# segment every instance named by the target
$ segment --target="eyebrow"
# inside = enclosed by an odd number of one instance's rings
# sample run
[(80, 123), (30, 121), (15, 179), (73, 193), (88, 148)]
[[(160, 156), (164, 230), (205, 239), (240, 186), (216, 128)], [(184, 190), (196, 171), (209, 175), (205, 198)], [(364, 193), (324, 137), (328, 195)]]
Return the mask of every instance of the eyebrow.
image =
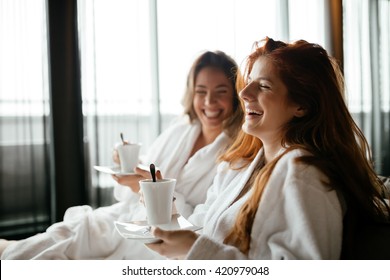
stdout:
[[(216, 86), (216, 88), (227, 88), (230, 86), (223, 84)], [(194, 87), (207, 88), (206, 86), (202, 85), (197, 85)]]
[(252, 79), (250, 76), (249, 79), (251, 81), (258, 81), (262, 80), (272, 83), (274, 82), (269, 78), (265, 77), (259, 77), (255, 79)]

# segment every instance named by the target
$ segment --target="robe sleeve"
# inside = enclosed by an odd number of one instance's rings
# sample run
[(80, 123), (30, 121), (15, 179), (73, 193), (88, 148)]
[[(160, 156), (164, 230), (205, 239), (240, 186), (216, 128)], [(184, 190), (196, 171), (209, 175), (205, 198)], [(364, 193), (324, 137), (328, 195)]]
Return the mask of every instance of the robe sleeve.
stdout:
[(236, 247), (219, 243), (204, 235), (200, 235), (187, 255), (185, 259), (198, 260), (240, 260), (244, 260), (249, 258), (239, 251)]

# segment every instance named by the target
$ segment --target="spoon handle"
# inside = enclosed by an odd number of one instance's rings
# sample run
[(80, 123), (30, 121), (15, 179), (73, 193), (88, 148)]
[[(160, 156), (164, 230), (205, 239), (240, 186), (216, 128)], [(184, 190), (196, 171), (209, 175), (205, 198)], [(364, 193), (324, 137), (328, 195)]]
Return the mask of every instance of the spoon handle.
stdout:
[(150, 170), (153, 182), (156, 182), (155, 167), (155, 165), (154, 164), (150, 164)]
[(121, 131), (120, 136), (121, 139), (123, 144), (125, 144), (124, 137), (123, 138), (123, 134)]

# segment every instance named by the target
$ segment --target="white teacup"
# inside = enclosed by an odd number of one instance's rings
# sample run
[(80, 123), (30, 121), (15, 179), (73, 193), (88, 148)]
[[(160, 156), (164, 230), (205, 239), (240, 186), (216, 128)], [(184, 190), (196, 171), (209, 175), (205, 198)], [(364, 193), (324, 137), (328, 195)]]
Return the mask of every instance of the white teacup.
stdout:
[(139, 159), (139, 153), (141, 145), (133, 143), (127, 144), (119, 143), (121, 144), (116, 145), (116, 147), (118, 154), (120, 162), (121, 172), (124, 173), (129, 173), (134, 172), (134, 168), (137, 166)]
[(171, 222), (172, 214), (172, 210), (173, 196), (176, 183), (176, 179), (171, 179), (167, 178), (165, 179), (159, 179), (155, 182), (150, 179), (142, 180), (139, 182), (143, 197), (146, 209), (148, 223), (151, 225), (158, 225), (167, 224)]

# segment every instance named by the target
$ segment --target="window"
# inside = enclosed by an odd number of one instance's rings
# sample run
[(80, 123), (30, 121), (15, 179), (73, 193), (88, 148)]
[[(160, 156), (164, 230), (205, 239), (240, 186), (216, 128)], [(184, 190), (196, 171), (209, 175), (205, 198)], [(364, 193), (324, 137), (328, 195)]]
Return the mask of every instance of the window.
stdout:
[(50, 115), (48, 93), (48, 63), (45, 0), (34, 1), (24, 0), (17, 1), (9, 0), (0, 0), (0, 128), (0, 235), (4, 237), (21, 234), (31, 234), (43, 230), (51, 223), (50, 198), (49, 138), (48, 119)]
[(376, 170), (380, 174), (389, 176), (390, 172), (390, 95), (390, 60), (389, 55), (390, 43), (390, 22), (389, 18), (390, 4), (389, 0), (378, 0), (374, 1), (364, 0), (343, 0), (344, 20), (344, 54), (345, 76), (349, 109), (353, 114), (355, 119), (367, 138), (372, 149)]

